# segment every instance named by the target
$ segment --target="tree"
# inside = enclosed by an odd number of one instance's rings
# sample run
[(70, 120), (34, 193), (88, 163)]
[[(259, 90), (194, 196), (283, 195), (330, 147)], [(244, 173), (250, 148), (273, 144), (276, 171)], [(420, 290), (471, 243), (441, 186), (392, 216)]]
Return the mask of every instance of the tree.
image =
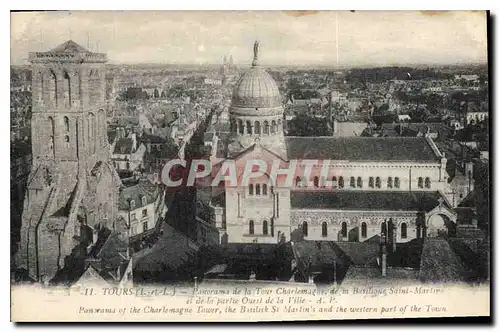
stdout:
[(298, 114), (294, 119), (289, 122), (289, 131), (288, 135), (293, 136), (329, 136), (330, 132), (327, 123), (326, 119), (321, 119), (310, 116), (306, 114)]

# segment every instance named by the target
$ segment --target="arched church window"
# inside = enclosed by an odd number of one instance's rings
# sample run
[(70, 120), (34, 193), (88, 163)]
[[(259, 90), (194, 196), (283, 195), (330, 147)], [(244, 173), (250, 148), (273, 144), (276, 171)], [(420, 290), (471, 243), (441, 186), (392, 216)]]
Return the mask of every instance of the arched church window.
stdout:
[(304, 221), (302, 225), (302, 231), (304, 236), (307, 237), (308, 235), (308, 225), (307, 221)]
[(347, 237), (347, 222), (342, 222), (341, 227), (341, 236), (343, 237)]
[(316, 175), (313, 180), (314, 186), (316, 188), (320, 187), (319, 186), (319, 179)]
[(260, 184), (256, 184), (255, 187), (255, 195), (259, 196), (261, 193), (260, 188)]
[(254, 193), (254, 186), (253, 184), (249, 184), (249, 195), (253, 195)]
[(262, 134), (261, 133), (260, 121), (259, 123), (259, 121), (255, 121), (254, 129), (254, 133), (258, 135)]
[(401, 226), (401, 237), (402, 239), (406, 239), (407, 237), (407, 225), (406, 223), (402, 223)]
[(246, 124), (247, 134), (252, 134), (252, 126), (250, 121), (246, 121)]
[(342, 176), (340, 176), (338, 182), (338, 186), (340, 189), (344, 188), (344, 180)]
[(350, 186), (351, 188), (355, 188), (356, 184), (355, 183), (355, 179), (354, 177), (350, 177)]
[(69, 131), (69, 119), (66, 115), (64, 118), (64, 129), (65, 131)]
[(332, 179), (332, 188), (336, 188), (338, 184), (337, 181), (337, 177), (333, 176)]
[(399, 177), (395, 177), (394, 180), (394, 186), (395, 188), (399, 188), (400, 186), (400, 182)]
[(366, 222), (363, 222), (361, 225), (361, 236), (362, 238), (366, 238), (367, 236), (367, 226)]
[(376, 188), (381, 188), (381, 181), (380, 177), (376, 177), (375, 184)]
[(374, 179), (373, 177), (369, 177), (369, 188), (373, 188), (374, 186)]
[(57, 107), (58, 105), (58, 100), (57, 96), (58, 92), (57, 79), (56, 75), (54, 71), (50, 70), (49, 75), (49, 79), (48, 90), (49, 100), (52, 104), (52, 105)]
[(236, 123), (234, 119), (230, 119), (230, 131), (232, 132), (236, 132)]
[(69, 143), (70, 141), (70, 139), (68, 135), (65, 135), (64, 137), (65, 143)]
[(360, 188), (362, 188), (363, 184), (362, 182), (362, 178), (360, 177), (358, 177), (357, 180), (357, 186)]
[(268, 235), (268, 224), (267, 220), (263, 220), (263, 233), (264, 235)]
[(269, 135), (269, 124), (267, 120), (265, 121), (264, 122), (263, 134), (268, 135)]
[(276, 127), (277, 129), (276, 121), (274, 120), (272, 120), (271, 125), (271, 133), (274, 134), (276, 133)]
[(240, 118), (238, 121), (238, 130), (239, 134), (244, 134), (244, 129), (243, 122)]
[(392, 188), (393, 186), (393, 181), (392, 177), (388, 177), (387, 182), (387, 186), (388, 188)]
[(423, 188), (423, 179), (424, 178), (420, 177), (418, 179), (418, 188)]
[(262, 195), (267, 195), (267, 184), (263, 184), (262, 187)]
[(322, 236), (325, 237), (327, 236), (327, 224), (328, 223), (324, 222), (322, 224)]
[(63, 79), (64, 77), (63, 86), (64, 106), (67, 107), (71, 107), (71, 84), (70, 77), (68, 73), (69, 72), (64, 71), (64, 74)]
[(253, 235), (254, 233), (254, 222), (255, 221), (251, 220), (249, 222), (249, 234)]
[(425, 180), (425, 187), (427, 188), (431, 188), (431, 182), (429, 177), (426, 177)]

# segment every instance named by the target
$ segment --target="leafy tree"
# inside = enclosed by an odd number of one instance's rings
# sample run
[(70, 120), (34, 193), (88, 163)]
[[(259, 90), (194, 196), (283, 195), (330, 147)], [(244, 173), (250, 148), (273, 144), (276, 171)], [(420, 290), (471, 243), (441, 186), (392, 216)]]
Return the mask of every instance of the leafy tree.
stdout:
[(327, 122), (325, 119), (321, 119), (310, 116), (306, 114), (299, 114), (293, 119), (289, 122), (289, 131), (288, 135), (293, 136), (330, 136), (330, 131), (328, 128)]

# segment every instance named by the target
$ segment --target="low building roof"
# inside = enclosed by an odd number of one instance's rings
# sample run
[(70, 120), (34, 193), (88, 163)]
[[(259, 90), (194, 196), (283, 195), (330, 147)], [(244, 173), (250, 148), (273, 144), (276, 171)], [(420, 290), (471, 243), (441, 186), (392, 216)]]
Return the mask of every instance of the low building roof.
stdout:
[(121, 189), (119, 197), (119, 210), (124, 211), (129, 211), (129, 206), (128, 199), (134, 200), (135, 204), (135, 210), (143, 206), (142, 201), (142, 197), (146, 197), (148, 205), (156, 201), (159, 193), (159, 187), (148, 180), (141, 180), (136, 183), (132, 185), (124, 187)]
[(436, 162), (440, 160), (425, 138), (421, 137), (291, 137), (285, 137), (288, 159), (322, 159), (352, 161), (402, 162), (407, 161), (422, 163)]
[(433, 192), (385, 191), (356, 191), (352, 190), (316, 191), (307, 191), (291, 191), (291, 205), (292, 209), (321, 209), (344, 210), (370, 210), (393, 211), (423, 211), (427, 212), (439, 205), (439, 199), (442, 195), (438, 192)]

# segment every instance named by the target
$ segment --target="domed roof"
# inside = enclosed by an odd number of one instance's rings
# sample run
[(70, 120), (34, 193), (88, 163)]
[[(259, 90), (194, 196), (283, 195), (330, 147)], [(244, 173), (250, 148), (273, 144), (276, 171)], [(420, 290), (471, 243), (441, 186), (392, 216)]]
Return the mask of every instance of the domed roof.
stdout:
[(277, 85), (274, 79), (266, 71), (259, 67), (258, 62), (258, 42), (254, 46), (254, 58), (251, 69), (250, 69), (242, 75), (236, 84), (233, 93), (232, 102), (232, 106), (239, 107), (257, 108), (262, 107), (277, 107), (282, 106), (282, 99)]

